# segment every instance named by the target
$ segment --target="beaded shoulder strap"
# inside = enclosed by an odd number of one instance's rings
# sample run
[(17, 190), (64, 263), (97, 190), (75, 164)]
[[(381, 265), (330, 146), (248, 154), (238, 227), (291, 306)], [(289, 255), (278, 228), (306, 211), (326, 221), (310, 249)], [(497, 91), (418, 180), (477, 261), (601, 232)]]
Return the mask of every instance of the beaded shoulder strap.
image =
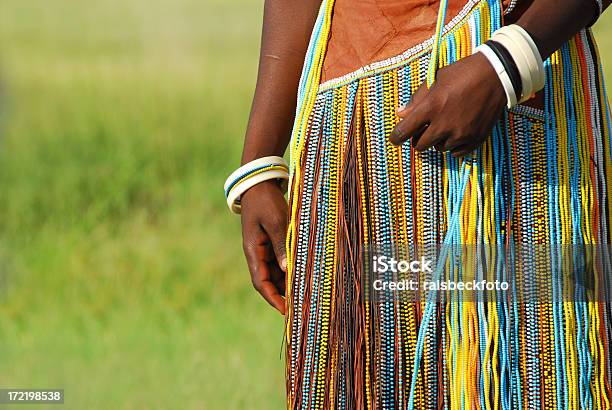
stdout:
[[(458, 190), (445, 236), (432, 278), (434, 282), (440, 279), (448, 257), (449, 250), (461, 241), (460, 220), (461, 209), (464, 198), (473, 160), (472, 156), (468, 156), (463, 159), (459, 173)], [(414, 399), (420, 366), (422, 359), (427, 329), (435, 311), (437, 292), (431, 289), (426, 296), (426, 304), (418, 332), (413, 365), (409, 400), (407, 408), (414, 409)], [(439, 9), (434, 41), (427, 74), (426, 84), (430, 88), (434, 83), (439, 64), (440, 47), (442, 35), (449, 0), (441, 0)]]
[[(305, 137), (307, 130), (309, 118), (314, 107), (320, 81), (322, 66), (327, 46), (331, 23), (331, 18), (334, 4), (334, 0), (322, 0), (307, 50), (299, 84), (295, 117), (289, 150), (290, 152), (288, 189), (289, 193), (289, 221), (286, 238), (287, 268), (287, 290), (292, 287), (294, 259), (294, 249), (296, 238), (296, 229), (297, 197), (299, 189), (299, 183), (294, 182), (300, 180), (300, 165), (304, 149)], [(286, 327), (284, 336), (288, 337), (291, 333), (289, 328), (291, 321), (291, 311), (288, 309), (285, 319)]]

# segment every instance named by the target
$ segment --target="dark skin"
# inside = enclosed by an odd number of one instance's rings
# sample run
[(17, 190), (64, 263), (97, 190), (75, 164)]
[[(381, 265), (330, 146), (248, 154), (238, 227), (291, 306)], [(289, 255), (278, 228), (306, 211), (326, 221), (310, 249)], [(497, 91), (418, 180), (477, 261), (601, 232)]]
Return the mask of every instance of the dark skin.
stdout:
[[(297, 89), (305, 54), (321, 0), (266, 0), (264, 10), (264, 19), (257, 84), (247, 130), (242, 160), (243, 164), (260, 157), (273, 155), (282, 156), (289, 142), (295, 113)], [(285, 285), (286, 261), (285, 241), (288, 209), (286, 200), (277, 183), (268, 181), (254, 186), (241, 196), (243, 247), (254, 287), (268, 303), (281, 313), (285, 315)]]
[[(439, 70), (435, 82), (429, 90), (424, 84), (416, 93), (408, 106), (398, 109), (400, 121), (389, 136), (390, 141), (395, 145), (401, 145), (409, 140), (417, 151), (424, 151), (432, 147), (442, 151), (450, 151), (454, 156), (459, 157), (467, 155), (482, 144), (499, 118), (506, 103), (505, 93), (492, 67), (483, 55), (479, 53), (463, 59)], [(544, 59), (592, 21), (595, 11), (594, 3), (581, 0), (535, 0), (516, 22), (530, 33)], [(483, 107), (478, 110), (471, 109), (467, 110), (463, 107)]]
[[(485, 140), (501, 114), (506, 103), (505, 93), (495, 72), (485, 57), (477, 53), (439, 70), (434, 85), (429, 89), (423, 84), (407, 106), (398, 110), (399, 121), (389, 137), (391, 143), (399, 145), (409, 142), (420, 152), (433, 147), (442, 151), (451, 151), (453, 156), (464, 156), (480, 146)], [(242, 164), (263, 156), (275, 155), (282, 156), (289, 142), (294, 116), (298, 83), (309, 38), (321, 0), (266, 0), (258, 78), (245, 141)], [(286, 311), (285, 299), (286, 255), (285, 244), (288, 210), (285, 198), (277, 183), (269, 181), (255, 186), (242, 195), (242, 218), (243, 246), (254, 287), (271, 306), (284, 315)], [(544, 59), (593, 20), (595, 11), (594, 0), (535, 0), (515, 21), (532, 35)], [(612, 0), (604, 0), (604, 6), (608, 7)], [(464, 107), (481, 107), (476, 109)]]

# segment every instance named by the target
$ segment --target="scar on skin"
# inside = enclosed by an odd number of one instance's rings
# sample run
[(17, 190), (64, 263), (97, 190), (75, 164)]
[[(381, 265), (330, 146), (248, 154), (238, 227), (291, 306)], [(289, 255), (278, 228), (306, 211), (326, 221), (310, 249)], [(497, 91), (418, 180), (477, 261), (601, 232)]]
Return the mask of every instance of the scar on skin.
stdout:
[(280, 56), (272, 54), (266, 54), (265, 57), (268, 57), (273, 59), (280, 60)]

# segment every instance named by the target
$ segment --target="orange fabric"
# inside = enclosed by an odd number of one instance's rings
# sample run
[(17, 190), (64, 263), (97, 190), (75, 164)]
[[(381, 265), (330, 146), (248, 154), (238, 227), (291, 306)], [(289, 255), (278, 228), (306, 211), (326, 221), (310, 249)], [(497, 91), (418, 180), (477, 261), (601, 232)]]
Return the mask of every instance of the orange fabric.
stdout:
[[(373, 62), (380, 61), (399, 54), (431, 37), (434, 32), (440, 0), (335, 0), (330, 37), (322, 74), (322, 82), (344, 75)], [(468, 0), (448, 0), (447, 22), (457, 15), (466, 4)], [(505, 4), (511, 0), (503, 0)]]

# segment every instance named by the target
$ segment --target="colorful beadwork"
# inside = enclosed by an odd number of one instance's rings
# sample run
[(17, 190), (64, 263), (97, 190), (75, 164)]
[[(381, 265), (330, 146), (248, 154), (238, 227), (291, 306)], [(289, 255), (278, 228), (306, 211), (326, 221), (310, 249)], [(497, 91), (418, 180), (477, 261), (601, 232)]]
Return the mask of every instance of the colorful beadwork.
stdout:
[[(440, 29), (440, 44), (433, 38), (396, 57), (364, 67), (348, 75), (319, 84), (334, 1), (324, 0), (315, 26), (300, 87), (298, 109), (291, 148), (290, 222), (288, 235), (287, 334), (287, 403), (289, 408), (376, 409), (380, 408), (459, 409), (610, 408), (612, 403), (611, 304), (605, 301), (568, 302), (559, 297), (561, 290), (551, 286), (551, 303), (510, 302), (504, 299), (482, 301), (456, 300), (438, 304), (429, 300), (373, 302), (364, 291), (363, 245), (380, 243), (419, 244), (461, 243), (466, 244), (611, 244), (612, 203), (608, 198), (607, 182), (612, 181), (612, 153), (610, 115), (596, 46), (590, 30), (583, 30), (547, 60), (543, 110), (520, 105), (503, 116), (484, 145), (468, 159), (460, 160), (436, 151), (416, 152), (408, 145), (394, 148), (386, 137), (397, 122), (396, 108), (409, 101), (419, 86), (433, 76), (431, 65), (445, 66), (467, 56), (502, 25), (502, 7), (498, 0), (471, 0), (457, 17)], [(439, 57), (432, 60), (432, 50), (437, 48)], [(534, 256), (535, 269), (542, 263)]]

